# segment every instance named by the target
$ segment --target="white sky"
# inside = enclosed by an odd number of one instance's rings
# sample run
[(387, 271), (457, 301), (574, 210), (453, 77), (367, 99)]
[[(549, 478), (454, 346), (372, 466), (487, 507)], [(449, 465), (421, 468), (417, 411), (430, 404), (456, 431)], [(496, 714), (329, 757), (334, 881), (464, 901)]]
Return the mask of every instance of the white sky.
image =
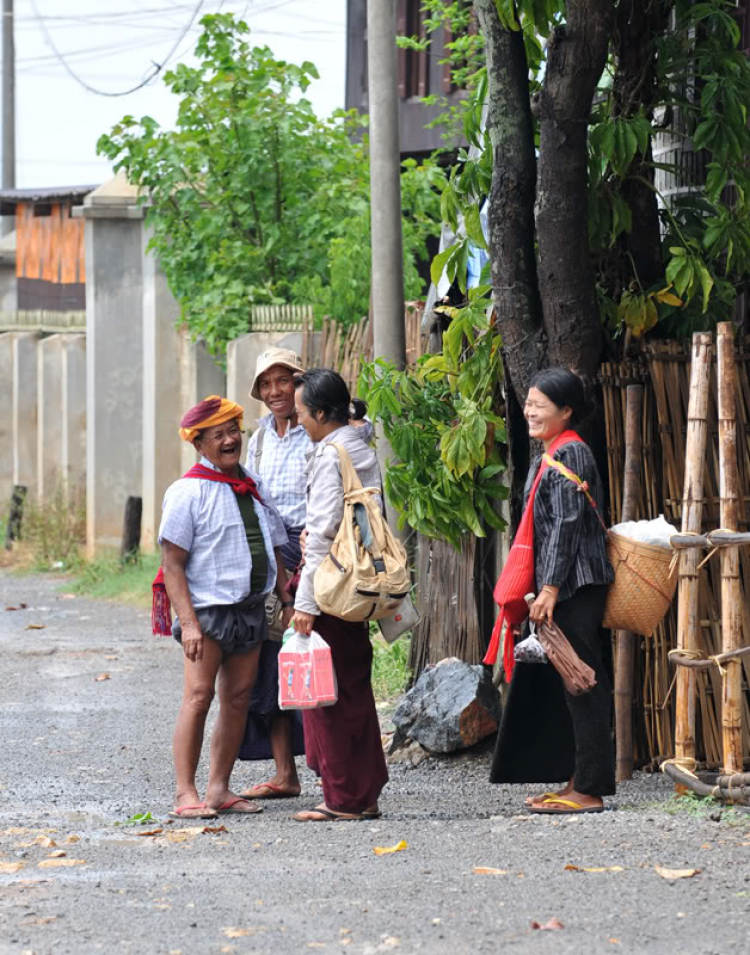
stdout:
[[(113, 98), (88, 92), (70, 77), (46, 42), (32, 0), (15, 0), (16, 84), (16, 179), (18, 187), (99, 184), (112, 176), (108, 163), (96, 157), (96, 139), (129, 112), (137, 117), (149, 114), (165, 127), (173, 123), (178, 98), (168, 92), (160, 76), (135, 94)], [(36, 0), (36, 7), (55, 45), (75, 72), (90, 86), (113, 93), (137, 85), (170, 52), (197, 6), (197, 0)], [(270, 46), (277, 58), (297, 63), (310, 59), (318, 68), (321, 78), (306, 91), (318, 114), (325, 116), (344, 104), (346, 44), (346, 0), (205, 0), (200, 13), (169, 64), (194, 61), (191, 53), (200, 30), (198, 22), (203, 14), (221, 11), (241, 15), (252, 28), (251, 42)]]

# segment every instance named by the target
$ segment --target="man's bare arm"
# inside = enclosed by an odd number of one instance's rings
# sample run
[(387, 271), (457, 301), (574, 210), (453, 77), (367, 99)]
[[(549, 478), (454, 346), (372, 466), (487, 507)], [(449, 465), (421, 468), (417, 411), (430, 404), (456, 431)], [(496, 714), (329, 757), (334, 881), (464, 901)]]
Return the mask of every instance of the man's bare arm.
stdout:
[(162, 544), (162, 565), (167, 593), (171, 604), (179, 619), (182, 632), (182, 645), (186, 656), (193, 662), (203, 659), (203, 637), (191, 599), (185, 569), (190, 556), (189, 552), (166, 540)]

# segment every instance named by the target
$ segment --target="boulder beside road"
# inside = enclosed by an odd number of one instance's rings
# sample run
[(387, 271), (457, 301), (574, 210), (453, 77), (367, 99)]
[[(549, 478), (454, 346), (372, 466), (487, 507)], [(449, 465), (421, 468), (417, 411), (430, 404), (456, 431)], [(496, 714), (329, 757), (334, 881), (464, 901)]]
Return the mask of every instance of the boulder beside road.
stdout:
[(501, 712), (500, 696), (487, 669), (480, 665), (471, 665), (454, 658), (449, 658), (423, 671), (414, 687), (405, 696), (392, 716), (396, 731), (391, 749), (392, 753), (408, 739), (414, 740), (433, 753), (448, 753), (474, 745), (498, 729)]

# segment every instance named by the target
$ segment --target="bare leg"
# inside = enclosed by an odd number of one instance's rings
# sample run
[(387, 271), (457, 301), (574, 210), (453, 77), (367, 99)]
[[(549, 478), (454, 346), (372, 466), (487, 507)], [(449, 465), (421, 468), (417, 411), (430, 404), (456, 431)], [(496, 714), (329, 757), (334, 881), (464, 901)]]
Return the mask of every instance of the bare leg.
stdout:
[(256, 798), (277, 798), (281, 796), (296, 796), (300, 794), (301, 789), (293, 753), (293, 739), (295, 714), (288, 712), (278, 712), (272, 719), (269, 738), (272, 753), (276, 766), (276, 774), (266, 782), (252, 787), (243, 794)]
[(173, 737), (173, 752), (176, 776), (175, 807), (199, 805), (200, 801), (195, 784), (195, 778), (202, 747), (205, 723), (214, 695), (216, 675), (221, 663), (221, 649), (215, 641), (208, 638), (204, 639), (203, 660), (193, 662), (184, 656), (184, 682), (183, 697)]
[[(244, 734), (250, 695), (256, 678), (260, 644), (245, 654), (233, 654), (220, 666), (218, 686), (220, 709), (211, 740), (209, 779), (206, 800), (210, 807), (217, 808), (236, 796), (229, 789), (229, 781)], [(236, 813), (244, 810), (240, 803), (235, 808)]]

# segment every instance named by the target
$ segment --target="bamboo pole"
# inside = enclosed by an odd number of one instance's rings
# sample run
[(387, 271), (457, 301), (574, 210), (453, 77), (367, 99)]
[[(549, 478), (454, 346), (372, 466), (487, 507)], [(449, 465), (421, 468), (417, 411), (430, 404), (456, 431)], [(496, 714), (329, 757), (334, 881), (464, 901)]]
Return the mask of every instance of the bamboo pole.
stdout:
[[(731, 322), (724, 322), (717, 325), (717, 358), (720, 486), (720, 520), (722, 529), (735, 532), (739, 530), (739, 473), (737, 453), (736, 392), (736, 374), (734, 348), (734, 330)], [(730, 775), (743, 772), (742, 747), (742, 690), (741, 686), (742, 668), (739, 659), (733, 658), (725, 661), (722, 695), (722, 744), (724, 773)], [(722, 650), (725, 655), (742, 648), (742, 596), (739, 572), (739, 551), (737, 546), (724, 548), (721, 553), (721, 591)]]
[[(616, 635), (615, 703), (616, 757), (617, 781), (632, 779), (633, 763), (633, 701), (636, 636), (631, 631), (619, 630)], [(621, 521), (630, 521), (636, 519), (640, 492), (641, 457), (641, 418), (643, 398), (643, 385), (628, 385), (626, 391), (626, 424), (623, 499)]]
[[(707, 416), (711, 362), (712, 337), (710, 333), (694, 333), (693, 340), (689, 396), (681, 527), (682, 533), (700, 533), (703, 513), (703, 481), (707, 436)], [(700, 553), (697, 547), (680, 552), (678, 596), (677, 648), (696, 652), (699, 645), (699, 582), (697, 569)], [(694, 759), (696, 754), (695, 721), (696, 700), (694, 671), (681, 667), (677, 672), (676, 696), (675, 752), (677, 757)]]

